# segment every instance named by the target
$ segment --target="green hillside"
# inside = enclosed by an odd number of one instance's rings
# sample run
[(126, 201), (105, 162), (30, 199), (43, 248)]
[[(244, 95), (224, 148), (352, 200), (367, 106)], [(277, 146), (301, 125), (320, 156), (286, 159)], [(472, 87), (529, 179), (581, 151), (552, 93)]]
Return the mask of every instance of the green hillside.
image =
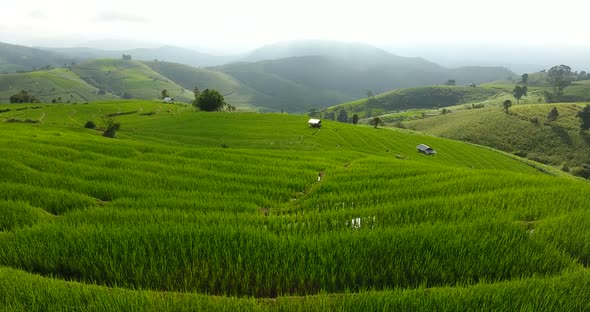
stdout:
[(194, 99), (192, 89), (187, 89), (180, 86), (169, 79), (159, 74), (141, 62), (112, 59), (97, 59), (72, 66), (72, 71), (79, 75), (83, 80), (100, 89), (117, 95), (123, 98), (146, 99), (151, 99), (160, 98), (162, 90), (166, 89), (172, 97), (179, 101), (189, 102)]
[(10, 96), (14, 95), (22, 90), (26, 90), (29, 94), (34, 96), (44, 102), (50, 102), (54, 99), (62, 98), (62, 102), (81, 102), (115, 99), (119, 97), (107, 92), (101, 92), (95, 87), (90, 85), (70, 70), (63, 68), (46, 70), (16, 74), (0, 74), (0, 101), (5, 103), (9, 101)]
[(379, 115), (387, 112), (400, 111), (411, 109), (429, 109), (446, 107), (466, 103), (479, 102), (484, 101), (497, 96), (503, 92), (491, 88), (436, 85), (438, 86), (430, 86), (400, 89), (395, 90), (377, 95), (371, 99), (366, 98), (334, 106), (326, 110), (329, 112), (337, 112), (342, 109), (346, 110), (349, 115), (354, 114), (358, 114), (360, 118), (365, 117)]
[[(510, 115), (505, 114), (499, 107), (493, 107), (481, 109), (456, 111), (448, 114), (410, 121), (404, 123), (407, 127), (431, 134), (493, 147), (504, 151), (521, 155), (534, 160), (560, 167), (565, 163), (570, 167), (579, 167), (590, 162), (590, 141), (587, 133), (580, 133), (579, 126), (579, 119), (574, 115), (586, 104), (563, 103), (559, 104), (537, 104), (512, 106)], [(557, 108), (559, 116), (555, 121), (547, 122), (547, 116), (553, 107)]]
[[(0, 105), (0, 177), (0, 307), (7, 311), (169, 311), (192, 310), (248, 311), (411, 310), (415, 311), (520, 310), (583, 310), (589, 307), (590, 272), (585, 268), (590, 262), (590, 212), (586, 201), (590, 184), (541, 166), (535, 167), (491, 149), (402, 130), (379, 129), (326, 121), (321, 129), (308, 128), (306, 116), (246, 113), (199, 113), (187, 105), (173, 105), (144, 101), (122, 101), (71, 105), (45, 105), (36, 109), (20, 104)], [(116, 139), (104, 138), (99, 130), (85, 129), (82, 124), (91, 119), (103, 130), (109, 118), (122, 124)], [(430, 157), (416, 152), (419, 143), (431, 145), (439, 153)]]
[(274, 101), (273, 97), (260, 93), (242, 84), (234, 78), (224, 73), (202, 68), (198, 68), (182, 64), (158, 61), (159, 62), (142, 62), (155, 71), (173, 81), (187, 90), (193, 90), (196, 85), (201, 91), (208, 88), (220, 91), (228, 103), (240, 109), (255, 110), (265, 107), (272, 108)]
[(47, 66), (58, 67), (64, 66), (64, 64), (71, 64), (72, 62), (77, 60), (77, 58), (68, 56), (61, 54), (29, 47), (18, 45), (14, 45), (0, 42), (0, 74), (7, 74), (14, 73), (18, 71), (29, 71)]

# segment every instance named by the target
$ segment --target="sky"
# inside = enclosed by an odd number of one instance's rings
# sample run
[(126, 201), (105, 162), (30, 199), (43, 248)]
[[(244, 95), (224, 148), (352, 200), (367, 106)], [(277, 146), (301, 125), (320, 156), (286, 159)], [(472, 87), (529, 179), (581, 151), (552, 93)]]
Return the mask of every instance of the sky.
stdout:
[(244, 52), (266, 44), (282, 41), (320, 39), (367, 43), (380, 46), (439, 44), (545, 45), (589, 45), (590, 36), (587, 30), (590, 4), (585, 0), (499, 0), (489, 1), (467, 0), (415, 0), (397, 1), (365, 0), (361, 1), (331, 0), (250, 0), (246, 1), (226, 0), (168, 0), (164, 1), (112, 0), (91, 1), (77, 0), (2, 0), (2, 16), (0, 20), (0, 42), (40, 46), (75, 46), (94, 40), (115, 39), (168, 44), (226, 53)]

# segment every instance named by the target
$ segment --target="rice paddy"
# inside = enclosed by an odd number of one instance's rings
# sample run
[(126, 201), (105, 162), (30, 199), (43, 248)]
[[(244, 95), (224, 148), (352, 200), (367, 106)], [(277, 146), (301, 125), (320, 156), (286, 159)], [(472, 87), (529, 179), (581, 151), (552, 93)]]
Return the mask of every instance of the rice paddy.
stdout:
[[(308, 128), (305, 116), (275, 114), (194, 112), (191, 107), (140, 101), (124, 101), (73, 105), (45, 105), (37, 109), (20, 109), (27, 105), (0, 105), (0, 121), (12, 119), (43, 119), (38, 123), (0, 123), (0, 305), (5, 311), (182, 311), (205, 310), (249, 311), (404, 310), (496, 310), (590, 310), (590, 274), (586, 268), (590, 259), (588, 194), (590, 187), (585, 181), (544, 172), (520, 160), (489, 149), (412, 132), (326, 122), (320, 130)], [(102, 137), (100, 130), (84, 129), (84, 123), (92, 119), (100, 129), (111, 118), (122, 124), (116, 139)], [(437, 149), (437, 156), (419, 155), (414, 147), (422, 142)]]

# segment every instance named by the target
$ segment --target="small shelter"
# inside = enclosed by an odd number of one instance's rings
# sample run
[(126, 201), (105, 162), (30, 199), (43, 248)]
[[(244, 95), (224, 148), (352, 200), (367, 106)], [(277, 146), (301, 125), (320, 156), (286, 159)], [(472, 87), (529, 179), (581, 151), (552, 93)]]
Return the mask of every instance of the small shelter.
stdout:
[(424, 144), (419, 144), (417, 147), (418, 152), (419, 152), (423, 153), (427, 155), (431, 155), (436, 154), (436, 151), (430, 147)]
[(166, 98), (165, 96), (162, 100), (162, 102), (167, 103), (174, 103), (174, 99), (168, 96)]
[(319, 119), (315, 119), (311, 118), (313, 119), (309, 119), (308, 123), (310, 128), (320, 128), (321, 126), (321, 120)]

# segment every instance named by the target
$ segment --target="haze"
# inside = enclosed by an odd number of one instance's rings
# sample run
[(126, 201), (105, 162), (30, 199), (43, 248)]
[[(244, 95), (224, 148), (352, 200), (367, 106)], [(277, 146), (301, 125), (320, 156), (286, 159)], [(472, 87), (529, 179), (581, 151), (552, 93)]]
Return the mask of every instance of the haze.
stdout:
[[(330, 0), (267, 1), (263, 0), (241, 1), (224, 0), (206, 1), (171, 0), (160, 2), (100, 0), (96, 1), (52, 0), (7, 1), (2, 5), (3, 17), (0, 21), (0, 41), (25, 45), (55, 47), (88, 46), (112, 49), (146, 47), (165, 44), (187, 47), (220, 54), (242, 53), (263, 45), (280, 41), (320, 39), (368, 43), (402, 55), (423, 57), (448, 65), (471, 63), (506, 65), (525, 62), (545, 65), (557, 61), (561, 52), (575, 63), (578, 56), (572, 57), (566, 53), (581, 54), (587, 53), (587, 3), (581, 0), (545, 1), (523, 0), (519, 1), (499, 0), (483, 3), (464, 0), (432, 1), (423, 0), (399, 2), (372, 0), (350, 2)], [(524, 50), (535, 50), (536, 58), (532, 56)], [(536, 51), (548, 48), (552, 51)]]

